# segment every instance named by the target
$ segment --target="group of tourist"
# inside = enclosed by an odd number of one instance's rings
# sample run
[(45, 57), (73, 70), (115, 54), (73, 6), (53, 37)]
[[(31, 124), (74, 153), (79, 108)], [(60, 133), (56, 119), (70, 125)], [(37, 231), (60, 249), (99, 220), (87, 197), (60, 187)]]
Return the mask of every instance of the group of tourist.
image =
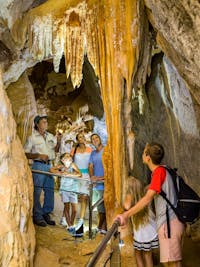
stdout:
[[(40, 171), (51, 172), (55, 175), (57, 174), (62, 175), (60, 186), (61, 199), (64, 205), (63, 215), (61, 219), (61, 224), (67, 226), (67, 230), (74, 235), (78, 234), (83, 235), (83, 226), (89, 192), (89, 187), (90, 181), (95, 182), (94, 189), (100, 198), (103, 198), (104, 186), (104, 173), (102, 161), (103, 146), (99, 135), (94, 132), (91, 136), (91, 141), (92, 147), (86, 143), (86, 139), (82, 131), (76, 135), (76, 142), (71, 142), (71, 138), (70, 140), (65, 140), (65, 144), (71, 143), (71, 150), (68, 145), (66, 151), (63, 151), (63, 147), (60, 146), (63, 138), (62, 134), (58, 133), (56, 137), (46, 131), (48, 126), (47, 116), (41, 116), (37, 115), (34, 120), (34, 130), (31, 136), (28, 138), (24, 148), (27, 158), (33, 160), (32, 169)], [(45, 173), (33, 172), (34, 194), (33, 217), (33, 222), (40, 226), (55, 225), (55, 221), (51, 219), (50, 215), (54, 208), (54, 180), (52, 175), (48, 175)], [(98, 230), (102, 233), (106, 233), (106, 220), (104, 202), (97, 207), (99, 214), (99, 221)], [(57, 162), (56, 166), (52, 166), (52, 162), (55, 158), (55, 153), (60, 151), (61, 148), (62, 148), (62, 153), (59, 162)], [(78, 196), (81, 203), (80, 216), (78, 223), (74, 225), (77, 212)], [(40, 197), (43, 189), (44, 193), (44, 201), (41, 206)], [(64, 137), (66, 139), (66, 134)], [(74, 179), (79, 177), (79, 179)]]
[[(179, 221), (171, 207), (168, 205), (168, 219), (166, 215), (166, 202), (159, 194), (163, 189), (172, 203), (177, 203), (176, 195), (168, 171), (160, 164), (165, 154), (162, 145), (155, 143), (145, 145), (142, 157), (144, 165), (145, 163), (152, 173), (150, 184), (146, 190), (141, 186), (141, 182), (133, 177), (129, 177), (126, 195), (123, 204), (125, 212), (116, 216), (115, 220), (119, 220), (121, 226), (123, 227), (127, 224), (128, 218), (132, 218), (134, 243), (136, 262), (138, 267), (153, 267), (152, 250), (159, 246), (160, 250), (160, 260), (164, 266), (175, 267), (181, 267), (182, 254), (181, 250), (184, 225)], [(94, 149), (86, 144), (83, 132), (77, 134), (75, 145), (73, 144), (71, 150), (63, 154), (60, 159), (60, 163), (53, 167), (51, 166), (51, 162), (55, 157), (55, 151), (59, 151), (59, 147), (62, 136), (58, 134), (56, 138), (51, 134), (47, 132), (47, 116), (36, 116), (34, 120), (34, 132), (28, 139), (25, 145), (26, 158), (34, 160), (32, 167), (34, 170), (58, 172), (62, 174), (61, 185), (60, 189), (64, 206), (63, 216), (66, 220), (69, 232), (74, 233), (83, 226), (88, 194), (88, 181), (96, 182), (95, 189), (100, 199), (103, 195), (104, 189), (104, 173), (102, 161), (102, 155), (104, 147), (98, 134), (94, 133), (91, 136), (91, 142)], [(34, 223), (41, 226), (52, 225), (56, 223), (50, 218), (50, 214), (53, 210), (54, 206), (54, 181), (51, 175), (37, 173), (33, 173), (34, 191), (34, 196), (33, 219)], [(104, 202), (98, 206), (99, 223), (98, 227), (101, 232), (106, 233), (106, 216)], [(77, 192), (80, 194), (81, 204), (80, 218), (76, 226), (74, 224), (77, 211)], [(154, 199), (156, 218), (151, 208), (150, 204)], [(41, 207), (40, 198), (42, 190), (44, 191), (44, 202)], [(80, 181), (70, 179), (70, 177), (79, 177)], [(171, 235), (169, 237), (169, 225)]]

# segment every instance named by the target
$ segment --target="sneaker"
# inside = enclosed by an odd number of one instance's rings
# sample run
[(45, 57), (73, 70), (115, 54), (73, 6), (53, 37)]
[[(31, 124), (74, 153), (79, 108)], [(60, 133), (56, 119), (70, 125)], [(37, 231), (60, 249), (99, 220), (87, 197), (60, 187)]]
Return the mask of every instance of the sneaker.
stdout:
[(65, 226), (67, 226), (66, 218), (65, 217), (61, 217), (60, 221), (60, 225)]
[(76, 232), (75, 227), (73, 226), (71, 226), (67, 228), (67, 230), (70, 234), (74, 235)]
[(74, 229), (75, 231), (76, 232), (71, 235), (74, 237), (83, 237), (84, 231), (84, 227), (82, 222), (82, 224), (78, 229), (77, 227)]
[(82, 226), (84, 221), (82, 220), (84, 219), (79, 219), (79, 220), (75, 227), (76, 231)]
[(100, 229), (100, 233), (104, 235), (106, 235), (107, 231), (103, 229)]
[(94, 231), (95, 234), (100, 233), (100, 229), (99, 228), (95, 228)]

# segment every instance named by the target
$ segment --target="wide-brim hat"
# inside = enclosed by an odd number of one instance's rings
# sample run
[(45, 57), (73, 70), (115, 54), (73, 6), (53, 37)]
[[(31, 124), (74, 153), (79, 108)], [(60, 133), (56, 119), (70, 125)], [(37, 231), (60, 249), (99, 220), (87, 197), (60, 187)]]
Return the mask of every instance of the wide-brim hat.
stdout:
[(34, 119), (34, 124), (37, 125), (41, 119), (45, 118), (46, 119), (49, 117), (46, 115), (37, 115)]

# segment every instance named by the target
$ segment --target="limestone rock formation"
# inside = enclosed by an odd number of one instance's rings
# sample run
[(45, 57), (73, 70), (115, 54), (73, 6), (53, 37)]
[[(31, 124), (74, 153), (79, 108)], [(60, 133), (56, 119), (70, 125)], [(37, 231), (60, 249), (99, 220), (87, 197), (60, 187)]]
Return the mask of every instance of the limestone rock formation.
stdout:
[(26, 73), (24, 73), (17, 82), (11, 84), (7, 89), (7, 93), (12, 105), (13, 114), (14, 114), (15, 121), (17, 124), (17, 133), (21, 141), (22, 145), (24, 145), (28, 136), (32, 133), (33, 120), (36, 114), (37, 114), (37, 110), (35, 98), (32, 86), (29, 81)]
[(1, 207), (0, 212), (0, 266), (32, 266), (35, 246), (35, 232), (32, 221), (32, 202), (33, 204), (32, 194), (33, 190), (31, 173), (24, 154), (21, 143), (16, 133), (16, 125), (13, 116), (10, 102), (3, 87), (1, 71), (0, 74), (0, 99), (1, 103), (0, 114), (1, 119), (0, 128), (1, 157), (0, 174), (1, 191), (0, 196)]

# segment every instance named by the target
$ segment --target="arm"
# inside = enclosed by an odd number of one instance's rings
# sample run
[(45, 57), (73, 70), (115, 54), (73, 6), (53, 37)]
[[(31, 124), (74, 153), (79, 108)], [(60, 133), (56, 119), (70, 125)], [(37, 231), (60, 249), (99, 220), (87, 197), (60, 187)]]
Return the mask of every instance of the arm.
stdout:
[(75, 147), (73, 146), (70, 152), (70, 156), (73, 158), (74, 157)]
[(63, 171), (61, 171), (61, 168), (64, 166), (60, 164), (60, 165), (55, 166), (51, 167), (49, 171), (56, 174), (56, 173), (59, 174), (63, 173)]
[(104, 176), (94, 176), (96, 177), (96, 181), (100, 181), (104, 180)]
[(150, 203), (153, 199), (156, 194), (156, 191), (149, 189), (143, 198), (142, 198), (131, 208), (127, 211), (119, 215), (114, 219), (120, 221), (120, 225), (122, 225), (122, 226), (126, 224), (128, 220), (128, 218), (137, 213)]
[(94, 170), (92, 161), (92, 157), (90, 158), (91, 162), (90, 160), (88, 167), (90, 177), (92, 182), (100, 181), (104, 180), (104, 176), (94, 176)]
[(45, 154), (33, 153), (25, 153), (27, 158), (29, 159), (33, 159), (33, 160), (37, 159), (41, 160), (46, 161), (50, 158), (47, 157), (49, 156)]
[(94, 176), (93, 162), (92, 164), (90, 161), (88, 168), (90, 177), (92, 182), (96, 182), (96, 178), (98, 177)]
[(71, 167), (72, 165), (72, 167), (75, 172), (70, 175), (74, 175), (71, 177), (81, 177), (82, 175), (82, 174), (79, 169), (75, 163), (72, 163)]
[(48, 155), (44, 154), (34, 153), (32, 153), (33, 145), (34, 141), (32, 136), (30, 136), (27, 140), (24, 147), (26, 157), (29, 159), (35, 160), (36, 159), (46, 161), (48, 160)]

